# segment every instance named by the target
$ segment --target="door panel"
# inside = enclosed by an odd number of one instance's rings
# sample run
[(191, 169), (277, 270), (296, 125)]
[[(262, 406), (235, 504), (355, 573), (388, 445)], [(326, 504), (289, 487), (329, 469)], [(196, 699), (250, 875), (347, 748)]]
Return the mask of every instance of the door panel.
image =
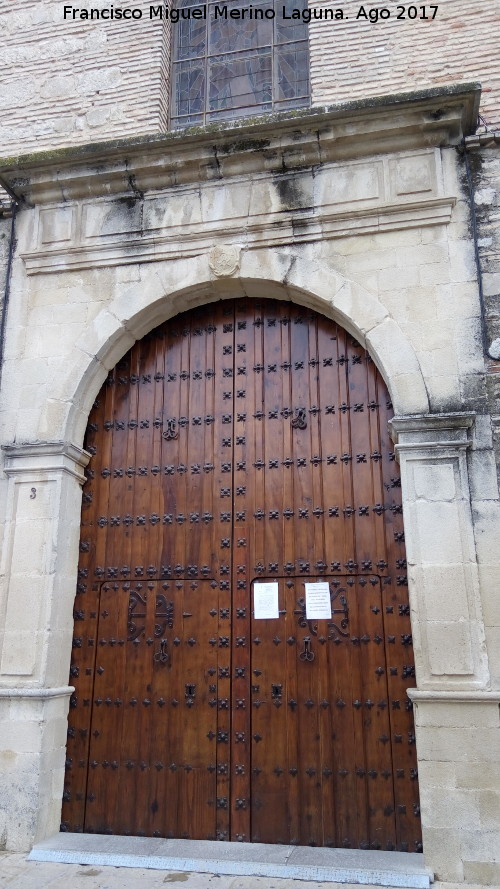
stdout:
[(383, 773), (392, 769), (386, 671), (380, 671), (380, 644), (384, 634), (380, 580), (373, 576), (366, 578), (344, 577), (329, 578), (332, 606), (332, 620), (306, 621), (303, 578), (279, 578), (280, 616), (277, 620), (253, 620), (252, 675), (252, 840), (334, 846), (382, 847), (395, 830), (394, 793)]
[[(386, 425), (392, 411), (387, 390), (368, 355), (345, 331), (323, 317), (289, 303), (243, 299), (209, 305), (171, 320), (137, 343), (110, 375), (90, 416), (85, 445), (92, 455), (84, 492), (71, 680), (76, 686), (71, 703), (63, 829), (407, 850), (420, 849), (417, 774), (411, 706), (405, 691), (414, 678), (399, 477)], [(308, 623), (303, 612), (305, 581), (328, 580), (334, 612), (331, 622)], [(277, 620), (254, 620), (252, 591), (255, 580), (278, 581), (281, 613)]]

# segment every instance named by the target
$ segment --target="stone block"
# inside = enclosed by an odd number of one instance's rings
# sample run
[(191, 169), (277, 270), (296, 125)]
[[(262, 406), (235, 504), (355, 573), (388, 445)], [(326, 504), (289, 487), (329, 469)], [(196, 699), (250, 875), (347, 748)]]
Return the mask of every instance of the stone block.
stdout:
[(462, 856), (464, 861), (468, 860), (475, 861), (484, 861), (492, 863), (500, 863), (500, 829), (492, 830), (480, 830), (478, 822), (476, 830), (472, 830), (465, 832), (462, 838)]
[[(458, 376), (458, 360), (456, 352), (451, 347), (450, 342), (446, 346), (436, 347), (429, 351), (420, 351), (420, 360), (423, 374), (425, 378), (438, 378), (445, 375), (449, 378)], [(424, 346), (425, 349), (425, 340), (423, 340)]]
[(457, 411), (463, 409), (463, 403), (461, 399), (460, 385), (455, 374), (433, 374), (426, 376), (426, 383), (428, 388), (431, 410), (437, 412)]
[(403, 154), (389, 162), (391, 196), (393, 200), (402, 195), (417, 195), (421, 197), (427, 197), (435, 191), (437, 186), (436, 155), (432, 152), (415, 153)]
[[(417, 726), (431, 730), (433, 727), (478, 728), (484, 727), (493, 728), (500, 728), (500, 719), (497, 701), (487, 702), (448, 701), (447, 700), (429, 702), (419, 701), (416, 711), (415, 720)], [(444, 765), (444, 763), (434, 763), (434, 765)], [(461, 788), (466, 786), (460, 783)], [(500, 759), (500, 746), (498, 751)]]
[(438, 313), (438, 307), (441, 296), (440, 290), (437, 286), (429, 285), (426, 286), (419, 285), (407, 288), (404, 292), (409, 318), (413, 321), (419, 322), (421, 321), (435, 323)]
[(427, 411), (429, 407), (427, 394), (422, 384), (422, 374), (420, 370), (412, 373), (397, 374), (390, 380), (389, 387), (395, 412), (406, 410), (408, 413), (419, 412), (424, 404)]
[[(75, 325), (79, 325), (81, 329), (84, 329), (87, 319), (88, 310), (85, 303), (72, 304), (71, 299), (71, 295), (69, 292), (67, 304), (59, 304), (55, 312), (53, 305), (38, 305), (32, 308), (29, 314), (28, 324), (43, 330), (48, 325), (52, 325), (56, 316), (58, 325), (61, 325), (61, 329), (65, 329), (67, 325), (71, 331), (76, 329)], [(59, 353), (55, 351), (51, 354), (55, 356)], [(61, 352), (61, 343), (58, 351)]]
[(449, 262), (441, 262), (422, 266), (419, 268), (418, 281), (421, 285), (445, 285), (451, 282), (451, 275)]
[(438, 317), (448, 324), (450, 321), (450, 315), (455, 322), (463, 318), (477, 317), (479, 309), (479, 302), (476, 282), (465, 282), (457, 283), (455, 282), (449, 285), (441, 285), (439, 288), (439, 298), (437, 306)]
[(481, 592), (482, 607), (484, 622), (486, 627), (500, 627), (500, 589), (498, 583), (498, 573), (499, 569), (497, 564), (490, 564), (488, 565), (479, 565), (479, 577)]
[(402, 289), (418, 286), (422, 283), (427, 284), (440, 283), (432, 281), (422, 281), (419, 272), (418, 266), (414, 265), (401, 268), (397, 267), (382, 269), (378, 274), (378, 289), (381, 295), (386, 291), (398, 293)]
[(82, 324), (65, 324), (53, 323), (53, 318), (51, 323), (46, 323), (41, 326), (31, 326), (27, 329), (24, 354), (32, 358), (47, 358), (63, 354), (70, 354), (82, 330)]
[(471, 238), (458, 241), (450, 241), (449, 248), (449, 256), (450, 280), (457, 283), (477, 280), (477, 273), (475, 261), (474, 246)]
[[(25, 323), (12, 321), (12, 317), (9, 305), (9, 312), (11, 322), (8, 327), (6, 334), (4, 348), (4, 361), (11, 360), (18, 361), (20, 356), (24, 356), (27, 352), (26, 347), (26, 337), (27, 329)], [(30, 357), (36, 357), (32, 355)]]
[(103, 67), (90, 69), (87, 70), (76, 78), (76, 88), (78, 94), (94, 93), (114, 89), (122, 83), (122, 74), (120, 69), (117, 65), (113, 66), (107, 66), (103, 65)]
[(438, 463), (425, 462), (413, 464), (413, 491), (415, 498), (430, 501), (444, 501), (453, 502), (457, 495), (456, 462), (446, 462), (442, 460)]
[(468, 763), (457, 762), (454, 766), (457, 787), (481, 792), (493, 790), (500, 793), (500, 748), (496, 761), (486, 762), (466, 762)]
[(486, 727), (478, 728), (463, 727), (459, 728), (444, 728), (440, 727), (426, 728), (421, 727), (419, 731), (418, 749), (419, 759), (439, 760), (448, 762), (483, 763), (499, 762), (499, 729)]
[(448, 263), (449, 259), (448, 247), (448, 243), (438, 244), (434, 242), (430, 244), (423, 244), (413, 245), (409, 247), (403, 247), (398, 250), (398, 264), (402, 267), (410, 266), (415, 267), (424, 267), (430, 264), (438, 264)]
[(479, 813), (480, 825), (485, 831), (495, 830), (500, 832), (500, 776), (497, 776), (496, 789), (484, 790), (478, 792)]
[(371, 236), (372, 243), (374, 249), (384, 249), (393, 248), (396, 256), (401, 248), (422, 244), (422, 230), (418, 228), (412, 228), (395, 231), (380, 232)]
[(498, 501), (499, 492), (498, 487), (498, 481), (496, 469), (495, 456), (492, 450), (478, 450), (472, 452), (469, 457), (469, 476), (470, 482), (471, 500), (475, 501), (480, 500), (480, 501), (491, 500)]
[(75, 207), (60, 207), (56, 208), (48, 208), (40, 210), (39, 219), (39, 240), (42, 245), (50, 245), (55, 242), (65, 242), (70, 241), (72, 237), (75, 212)]
[[(144, 229), (148, 231), (181, 227), (186, 231), (186, 226), (197, 225), (203, 222), (202, 207), (200, 195), (198, 190), (187, 189), (177, 193), (171, 194), (167, 200), (163, 197), (146, 200), (144, 204), (144, 214), (143, 221)], [(214, 204), (214, 191), (220, 193), (220, 189), (207, 189), (207, 192), (212, 194), (212, 200), (208, 199), (203, 207), (203, 211), (206, 215), (205, 221), (212, 217), (216, 211)], [(225, 208), (227, 213), (229, 208), (230, 192), (226, 188), (225, 193)], [(242, 215), (243, 194), (241, 203), (238, 211), (234, 208), (232, 215)]]
[(413, 517), (416, 522), (416, 527), (415, 531), (418, 535), (419, 547), (421, 558), (427, 563), (434, 563), (438, 565), (448, 562), (456, 565), (463, 561), (464, 553), (463, 554), (461, 527), (459, 511), (456, 503), (440, 501), (430, 502), (419, 500), (413, 505)]
[(343, 210), (349, 205), (357, 207), (383, 200), (385, 196), (383, 162), (381, 160), (337, 165), (333, 168), (319, 169), (315, 177), (315, 201), (317, 206), (342, 206)]
[[(416, 356), (407, 340), (396, 323), (392, 319), (388, 318), (368, 332), (366, 339), (369, 348), (379, 359), (379, 367), (387, 380), (392, 381), (391, 392), (396, 412), (407, 413), (426, 413), (428, 409), (427, 393)], [(401, 374), (401, 368), (405, 368), (405, 373)]]
[(423, 817), (423, 842), (425, 850), (425, 862), (431, 866), (437, 880), (463, 883), (463, 867), (461, 849), (461, 840), (460, 833), (454, 828), (439, 828), (435, 827), (427, 829)]
[(113, 114), (113, 110), (111, 106), (95, 107), (89, 110), (85, 116), (86, 123), (91, 128), (103, 127), (111, 118)]
[(423, 598), (425, 613), (425, 620), (432, 621), (460, 621), (469, 619), (469, 607), (467, 599), (466, 579), (463, 564), (450, 564), (444, 565), (427, 565), (421, 569), (420, 576), (423, 589)]
[[(422, 787), (436, 787), (447, 790), (456, 786), (456, 763), (438, 761), (420, 760), (418, 768), (419, 774), (419, 782)], [(416, 707), (416, 718), (419, 724), (426, 725), (425, 721), (420, 724), (422, 706)]]
[(483, 275), (483, 293), (487, 297), (500, 295), (500, 272), (485, 272)]
[(490, 627), (485, 627), (486, 645), (488, 654), (491, 679), (494, 688), (500, 689), (500, 626)]
[[(379, 301), (368, 296), (364, 288), (353, 282), (347, 282), (339, 287), (336, 293), (332, 295), (331, 304), (345, 321), (355, 319), (363, 334), (369, 331), (378, 324), (383, 322), (388, 316), (387, 311)], [(357, 339), (360, 340), (359, 333)]]
[(467, 676), (474, 674), (474, 663), (472, 649), (472, 642), (470, 626), (468, 622), (427, 621), (425, 629), (428, 661), (430, 671), (433, 676)]
[(474, 423), (472, 446), (472, 450), (490, 450), (492, 447), (493, 438), (492, 431), (492, 421), (490, 415), (476, 415)]
[(39, 722), (29, 721), (16, 722), (13, 720), (8, 720), (3, 723), (0, 744), (0, 748), (4, 755), (10, 750), (17, 754), (32, 753), (38, 753), (40, 750), (43, 732), (43, 727)]
[(392, 248), (386, 249), (368, 250), (364, 253), (356, 255), (354, 259), (347, 263), (348, 274), (356, 274), (359, 276), (366, 272), (377, 272), (381, 270), (394, 267), (395, 259), (395, 254)]
[[(91, 358), (98, 358), (107, 368), (112, 369), (120, 358), (131, 348), (135, 341), (134, 337), (121, 325), (116, 316), (107, 310), (103, 310), (84, 330), (73, 347), (81, 351)], [(70, 354), (71, 349), (67, 348)]]
[(447, 829), (454, 829), (458, 832), (476, 829), (479, 822), (479, 805), (476, 792), (449, 788), (444, 793), (441, 787), (430, 787), (420, 786), (420, 796), (422, 815), (428, 828)]
[(479, 886), (491, 886), (496, 887), (500, 886), (500, 863), (496, 863), (480, 861), (464, 861), (463, 865), (464, 869), (464, 880), (468, 883), (476, 884)]
[(474, 528), (476, 550), (479, 563), (491, 564), (492, 553), (498, 553), (498, 543), (500, 531), (500, 502), (493, 500), (477, 500), (472, 503), (472, 509)]

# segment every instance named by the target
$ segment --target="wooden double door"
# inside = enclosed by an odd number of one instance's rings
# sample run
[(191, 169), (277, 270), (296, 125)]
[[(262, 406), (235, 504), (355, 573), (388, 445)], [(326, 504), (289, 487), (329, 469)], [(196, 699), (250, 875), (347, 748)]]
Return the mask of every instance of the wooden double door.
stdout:
[[(391, 407), (386, 386), (363, 348), (333, 322), (291, 303), (242, 299), (218, 302), (174, 318), (137, 343), (110, 374), (90, 414), (85, 446), (92, 455), (84, 488), (79, 570), (70, 683), (75, 685), (69, 716), (67, 772), (62, 830), (415, 851), (421, 849), (414, 728), (406, 688), (414, 683), (399, 475), (387, 430)], [(332, 615), (311, 620), (306, 596), (320, 581)], [(274, 612), (254, 611), (256, 584), (273, 583)]]

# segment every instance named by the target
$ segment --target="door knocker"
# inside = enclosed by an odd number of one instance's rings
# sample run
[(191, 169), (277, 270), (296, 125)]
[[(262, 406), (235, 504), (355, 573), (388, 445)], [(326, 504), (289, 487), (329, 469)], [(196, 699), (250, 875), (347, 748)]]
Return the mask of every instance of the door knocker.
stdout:
[(295, 415), (291, 422), (291, 427), (299, 429), (303, 429), (307, 428), (306, 412), (305, 408), (296, 408), (295, 411)]
[(304, 637), (304, 647), (303, 651), (299, 655), (299, 659), (305, 662), (312, 662), (315, 658), (315, 654), (312, 650), (311, 640), (309, 636)]
[(178, 438), (177, 422), (175, 418), (168, 418), (165, 422), (165, 429), (162, 434), (162, 437), (167, 440), (174, 440)]
[(159, 649), (154, 655), (154, 660), (159, 663), (166, 665), (169, 660), (168, 647), (168, 643), (167, 639), (160, 639), (160, 645)]

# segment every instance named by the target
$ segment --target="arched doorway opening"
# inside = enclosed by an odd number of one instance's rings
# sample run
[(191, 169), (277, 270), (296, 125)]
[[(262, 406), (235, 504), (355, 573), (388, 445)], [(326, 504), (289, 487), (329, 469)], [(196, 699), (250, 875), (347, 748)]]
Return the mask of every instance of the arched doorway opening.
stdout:
[(387, 430), (391, 407), (386, 385), (364, 349), (342, 328), (318, 314), (285, 301), (237, 299), (197, 308), (156, 328), (134, 346), (110, 374), (91, 413), (84, 445), (92, 456), (84, 489), (71, 679), (76, 688), (70, 709), (67, 776), (62, 829), (76, 831), (420, 851), (417, 769), (411, 705), (405, 692), (414, 677), (399, 476)]

